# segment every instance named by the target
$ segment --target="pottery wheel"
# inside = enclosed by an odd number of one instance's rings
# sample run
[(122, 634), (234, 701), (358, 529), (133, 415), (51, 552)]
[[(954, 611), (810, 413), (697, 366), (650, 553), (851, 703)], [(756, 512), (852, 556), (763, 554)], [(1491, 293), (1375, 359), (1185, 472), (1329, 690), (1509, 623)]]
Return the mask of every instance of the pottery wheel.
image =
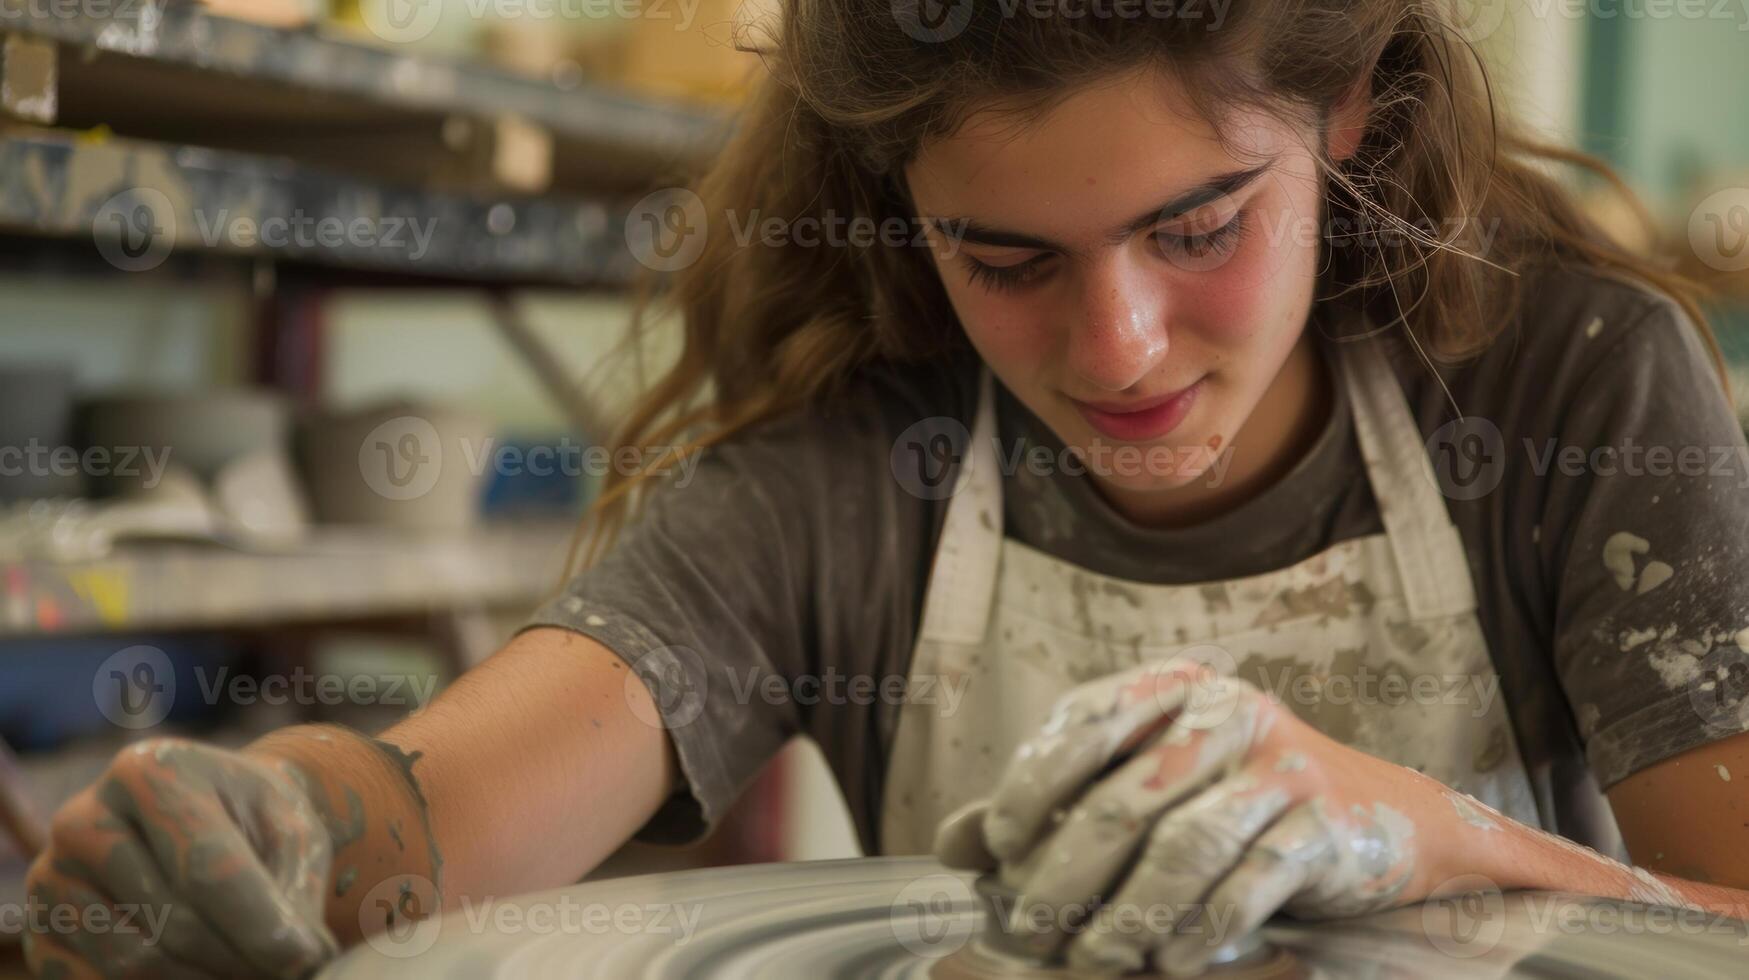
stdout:
[[(390, 977), (447, 978), (605, 978), (769, 980), (1081, 980), (1091, 975), (1015, 961), (985, 941), (986, 904), (971, 874), (949, 871), (927, 858), (879, 858), (735, 867), (614, 879), (471, 906), (358, 946), (322, 973), (324, 980)], [(1742, 975), (1749, 958), (1749, 923), (1703, 914), (1545, 893), (1471, 896), (1326, 924), (1278, 919), (1209, 974), (1211, 980), (1258, 980), (1267, 977), (1717, 977)]]

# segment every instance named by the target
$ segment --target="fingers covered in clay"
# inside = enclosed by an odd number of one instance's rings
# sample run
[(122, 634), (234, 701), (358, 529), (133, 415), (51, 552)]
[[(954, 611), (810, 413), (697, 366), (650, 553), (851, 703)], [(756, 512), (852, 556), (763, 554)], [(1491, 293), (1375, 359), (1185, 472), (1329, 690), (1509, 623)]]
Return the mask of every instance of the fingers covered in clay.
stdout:
[[(1134, 971), (1143, 969), (1162, 937), (1184, 928), (1192, 929), (1191, 935), (1219, 942), (1237, 937), (1213, 935), (1227, 931), (1225, 918), (1205, 915), (1204, 902), (1212, 887), (1239, 867), (1258, 836), (1293, 805), (1289, 790), (1244, 772), (1218, 782), (1161, 817), (1152, 826), (1126, 878), (1090, 924), (1072, 943), (1067, 954), (1070, 964), (1085, 969)], [(1134, 928), (1136, 922), (1148, 922), (1153, 929)]]
[(989, 805), (987, 801), (979, 800), (963, 806), (944, 819), (938, 827), (932, 849), (934, 856), (945, 866), (964, 870), (987, 871), (996, 868), (999, 862), (985, 841), (984, 822)]
[[(102, 778), (56, 814), (48, 850), (32, 869), (28, 884), (32, 901), (48, 911), (49, 920), (32, 931), (32, 962), (51, 976), (60, 971), (101, 976), (304, 976), (338, 953), (338, 944), (322, 920), (332, 841), (290, 768), (190, 742), (160, 739), (140, 743), (118, 755)], [(71, 914), (107, 906), (129, 916), (128, 928), (118, 928), (115, 919), (71, 918)]]
[[(1014, 913), (1026, 921), (1053, 921), (1033, 907), (1058, 908), (1085, 904), (1112, 894), (1112, 888), (1122, 880), (1151, 835), (1160, 834), (1163, 821), (1189, 820), (1194, 811), (1187, 802), (1212, 784), (1232, 782), (1225, 778), (1245, 764), (1262, 715), (1272, 708), (1248, 685), (1228, 680), (1211, 688), (1208, 695), (1187, 703), (1165, 730), (1154, 734), (1152, 741), (1088, 790), (1036, 850), (1038, 855), (1021, 880), (1010, 881), (1022, 894)], [(1054, 950), (1064, 937), (1052, 931), (1033, 937), (1041, 953)], [(1238, 790), (1233, 786), (1217, 790), (1224, 793)], [(1193, 902), (1200, 892), (1185, 899)]]
[(1206, 669), (1188, 660), (1149, 664), (1082, 685), (1058, 700), (1041, 731), (1018, 748), (997, 784), (985, 822), (985, 836), (991, 852), (1004, 861), (1018, 860), (1048, 828), (1054, 813), (1074, 801), (1101, 770), (1158, 731), (1187, 701), (1194, 687), (1208, 676)]

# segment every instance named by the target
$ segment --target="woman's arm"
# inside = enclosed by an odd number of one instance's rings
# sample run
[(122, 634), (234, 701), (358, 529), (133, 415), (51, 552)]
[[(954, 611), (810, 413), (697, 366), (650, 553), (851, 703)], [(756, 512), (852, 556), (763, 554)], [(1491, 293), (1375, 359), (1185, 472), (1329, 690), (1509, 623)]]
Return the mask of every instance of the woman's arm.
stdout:
[(1630, 776), (1607, 793), (1635, 866), (1630, 868), (1548, 833), (1498, 817), (1509, 833), (1499, 840), (1479, 839), (1472, 833), (1450, 837), (1457, 845), (1442, 863), (1455, 873), (1459, 868), (1488, 879), (1501, 889), (1540, 889), (1698, 909), (1732, 918), (1749, 919), (1749, 788), (1728, 774), (1741, 772), (1749, 779), (1749, 734), (1742, 734), (1698, 747)]
[[(299, 726), (274, 733), (235, 753), (180, 739), (150, 739), (121, 752), (102, 778), (56, 813), (49, 848), (32, 866), (27, 885), (37, 914), (27, 933), (27, 956), (37, 972), (77, 976), (163, 975), (302, 976), (345, 944), (388, 925), (396, 914), (424, 918), (440, 888), (444, 905), (574, 882), (637, 830), (672, 790), (678, 777), (668, 737), (658, 725), (648, 690), (606, 646), (561, 629), (527, 630), (417, 714), (375, 740), (335, 726)], [(150, 928), (130, 931), (107, 928), (115, 912)], [(94, 907), (112, 911), (94, 920)]]
[(586, 636), (544, 627), (523, 632), (497, 654), (462, 677), (427, 707), (386, 732), (382, 738), (409, 752), (424, 753), (415, 770), (430, 808), (432, 826), (442, 852), (446, 906), (465, 896), (504, 896), (575, 882), (631, 837), (676, 788), (679, 770), (667, 732), (657, 724), (649, 690), (612, 651)]

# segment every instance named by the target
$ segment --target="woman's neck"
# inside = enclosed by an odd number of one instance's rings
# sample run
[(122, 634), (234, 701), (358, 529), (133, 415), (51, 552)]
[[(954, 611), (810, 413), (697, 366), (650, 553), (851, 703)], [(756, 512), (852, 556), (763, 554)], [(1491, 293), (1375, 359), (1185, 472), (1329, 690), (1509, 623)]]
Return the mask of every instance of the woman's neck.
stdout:
[(1268, 391), (1229, 445), (1230, 457), (1221, 479), (1212, 482), (1204, 477), (1170, 490), (1141, 491), (1096, 484), (1102, 496), (1127, 519), (1141, 526), (1165, 528), (1190, 526), (1210, 520), (1235, 509), (1285, 476), (1303, 457), (1325, 427), (1333, 407), (1334, 385), (1312, 329), (1307, 330), (1296, 344)]

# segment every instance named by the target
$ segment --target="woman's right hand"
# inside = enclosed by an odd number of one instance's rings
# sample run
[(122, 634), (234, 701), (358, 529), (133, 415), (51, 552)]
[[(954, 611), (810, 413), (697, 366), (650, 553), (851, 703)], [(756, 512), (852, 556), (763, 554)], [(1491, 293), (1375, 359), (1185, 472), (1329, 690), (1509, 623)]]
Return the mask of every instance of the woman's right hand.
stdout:
[(40, 977), (301, 977), (337, 954), (340, 946), (323, 921), (334, 843), (297, 767), (270, 755), (232, 752), (180, 739), (145, 740), (119, 753), (101, 778), (68, 802), (53, 818), (48, 846), (31, 867), (27, 879), (29, 923), (25, 936), (27, 962)]

